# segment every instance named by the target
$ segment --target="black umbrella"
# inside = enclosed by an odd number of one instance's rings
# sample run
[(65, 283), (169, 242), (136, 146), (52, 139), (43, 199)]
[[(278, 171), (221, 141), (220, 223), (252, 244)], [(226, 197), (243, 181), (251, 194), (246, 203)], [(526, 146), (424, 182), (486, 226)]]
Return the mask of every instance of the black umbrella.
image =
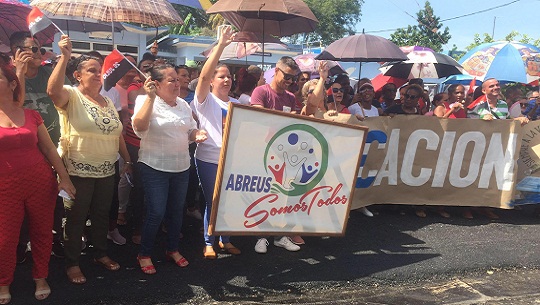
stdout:
[(406, 61), (400, 62), (387, 63), (380, 67), (381, 72), (386, 76), (392, 76), (405, 79), (420, 78), (441, 78), (463, 73), (463, 67), (450, 56), (430, 51), (414, 51), (407, 54), (408, 59)]
[[(375, 62), (402, 61), (408, 59), (406, 55), (401, 51), (399, 47), (392, 42), (382, 37), (366, 34), (356, 34), (340, 39), (332, 43), (320, 54), (315, 59), (319, 59), (349, 62)], [(358, 75), (360, 79), (361, 65)]]

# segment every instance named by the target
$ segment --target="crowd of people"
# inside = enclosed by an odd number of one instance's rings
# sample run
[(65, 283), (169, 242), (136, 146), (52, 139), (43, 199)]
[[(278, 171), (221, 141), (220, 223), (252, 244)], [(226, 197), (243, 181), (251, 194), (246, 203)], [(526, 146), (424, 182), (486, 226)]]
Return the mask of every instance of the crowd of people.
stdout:
[[(321, 61), (317, 68), (317, 78), (308, 72), (300, 70), (293, 58), (283, 57), (276, 64), (274, 78), (267, 84), (261, 69), (255, 66), (243, 67), (233, 76), (229, 67), (219, 63), (220, 54), (236, 35), (230, 27), (225, 27), (212, 53), (199, 71), (185, 66), (173, 66), (158, 58), (156, 49), (142, 57), (137, 66), (141, 73), (134, 69), (126, 73), (110, 91), (103, 91), (101, 72), (104, 59), (98, 51), (73, 57), (70, 37), (63, 35), (58, 44), (61, 54), (54, 66), (43, 65), (38, 41), (27, 32), (15, 32), (10, 39), (11, 57), (2, 54), (0, 68), (0, 200), (3, 211), (0, 215), (0, 305), (11, 301), (10, 286), (13, 280), (16, 263), (25, 262), (28, 241), (31, 245), (36, 299), (45, 300), (51, 292), (47, 279), (50, 254), (65, 258), (67, 280), (74, 284), (84, 284), (86, 280), (80, 261), (81, 249), (86, 248), (87, 236), (92, 241), (93, 263), (111, 272), (120, 271), (120, 265), (107, 255), (108, 239), (119, 246), (127, 243), (116, 226), (128, 224), (132, 230), (131, 241), (140, 246), (137, 258), (141, 271), (146, 274), (157, 274), (153, 259), (156, 238), (160, 231), (166, 232), (165, 256), (181, 269), (190, 263), (180, 252), (179, 243), (183, 219), (186, 214), (201, 220), (204, 243), (202, 258), (217, 259), (217, 250), (239, 256), (242, 251), (234, 246), (230, 237), (209, 235), (208, 231), (226, 114), (230, 103), (238, 103), (309, 116), (321, 111), (330, 115), (349, 114), (361, 121), (368, 117), (404, 115), (429, 115), (447, 119), (479, 118), (484, 120), (513, 119), (523, 124), (538, 118), (540, 101), (538, 91), (525, 92), (522, 86), (510, 86), (503, 95), (497, 79), (488, 79), (474, 92), (467, 92), (464, 85), (453, 85), (430, 100), (421, 79), (413, 79), (400, 89), (392, 83), (385, 84), (378, 93), (369, 79), (360, 79), (353, 87), (346, 74), (330, 77), (327, 62)], [(273, 245), (291, 251), (298, 251), (305, 242), (301, 236), (274, 236)], [(254, 246), (254, 251), (262, 254), (268, 252), (269, 238), (261, 235)], [(426, 207), (413, 207), (417, 216), (426, 217)], [(491, 209), (479, 209), (481, 213), (491, 218), (498, 217)], [(451, 217), (444, 207), (437, 207), (435, 211), (443, 217)], [(464, 208), (463, 217), (472, 218), (472, 209)], [(362, 208), (362, 214), (374, 216), (367, 208)], [(134, 57), (125, 56), (135, 65)]]

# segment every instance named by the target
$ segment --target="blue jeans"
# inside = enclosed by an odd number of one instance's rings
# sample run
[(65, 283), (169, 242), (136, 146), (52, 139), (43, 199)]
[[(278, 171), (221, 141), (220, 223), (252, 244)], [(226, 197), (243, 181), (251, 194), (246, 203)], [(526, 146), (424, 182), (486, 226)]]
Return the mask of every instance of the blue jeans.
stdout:
[(145, 194), (146, 204), (146, 213), (141, 236), (141, 246), (139, 254), (142, 256), (151, 256), (152, 250), (157, 233), (163, 220), (167, 229), (167, 251), (173, 252), (178, 250), (180, 234), (182, 225), (183, 213), (189, 178), (189, 170), (176, 173), (159, 171), (139, 161), (138, 165), (142, 180)]
[[(196, 159), (197, 172), (200, 180), (204, 196), (206, 201), (206, 205), (204, 217), (204, 234), (205, 244), (208, 246), (212, 246), (215, 241), (215, 235), (211, 236), (208, 235), (208, 226), (210, 218), (211, 213), (212, 201), (214, 191), (214, 187), (216, 178), (218, 165), (213, 163), (206, 162)], [(220, 236), (220, 241), (223, 243), (229, 243), (230, 237), (228, 236)]]

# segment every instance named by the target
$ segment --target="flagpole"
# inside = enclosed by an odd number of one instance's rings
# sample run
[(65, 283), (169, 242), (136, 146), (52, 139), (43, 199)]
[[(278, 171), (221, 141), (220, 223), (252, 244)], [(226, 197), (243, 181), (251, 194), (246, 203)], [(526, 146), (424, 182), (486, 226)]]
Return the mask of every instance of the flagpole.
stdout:
[(126, 58), (125, 57), (123, 54), (118, 51), (120, 55), (121, 54), (124, 58), (125, 59), (129, 62), (129, 64), (134, 68), (146, 79), (148, 78), (138, 67)]
[(65, 36), (66, 35), (53, 21), (52, 23), (52, 19), (51, 22), (54, 26), (57, 30), (58, 28), (58, 30), (61, 34), (61, 35)]

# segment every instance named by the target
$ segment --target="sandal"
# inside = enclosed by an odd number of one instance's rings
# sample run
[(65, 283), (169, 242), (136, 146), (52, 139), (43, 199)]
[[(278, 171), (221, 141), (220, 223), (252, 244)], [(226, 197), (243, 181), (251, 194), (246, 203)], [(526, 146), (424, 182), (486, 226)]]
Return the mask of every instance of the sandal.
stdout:
[(99, 259), (94, 259), (94, 263), (102, 266), (106, 269), (110, 271), (117, 271), (120, 269), (120, 265), (116, 262), (109, 258), (109, 257), (106, 256)]
[(79, 266), (78, 266), (67, 267), (66, 272), (67, 276), (70, 282), (74, 284), (82, 284), (86, 283), (86, 279), (82, 272), (81, 271)]
[[(50, 287), (47, 282), (46, 279), (42, 278), (44, 279), (35, 279), (36, 285), (35, 298), (38, 300), (43, 300), (49, 297), (51, 291)], [(45, 285), (40, 285), (43, 287), (39, 288), (38, 287), (38, 281), (43, 281)]]
[(217, 258), (217, 255), (212, 246), (206, 246), (204, 250), (203, 249), (203, 254), (205, 259), (209, 259), (212, 260)]
[(9, 286), (3, 286), (1, 287), (6, 287), (8, 288), (6, 293), (0, 293), (0, 304), (8, 304), (11, 300), (11, 295), (9, 291)]
[[(166, 251), (166, 256), (167, 260), (172, 261), (173, 261), (177, 264), (176, 265), (183, 268), (188, 266), (189, 264), (189, 263), (186, 258), (181, 255), (178, 251), (174, 251), (172, 252)], [(173, 256), (173, 254), (177, 254), (181, 257), (177, 260), (175, 260)]]
[[(142, 256), (138, 255), (137, 258), (141, 271), (146, 274), (151, 275), (156, 273), (157, 272), (152, 262), (151, 261), (151, 257), (147, 256)], [(150, 260), (150, 264), (145, 266), (142, 265), (141, 260), (144, 260), (142, 259), (146, 259)]]
[(219, 243), (219, 247), (224, 251), (234, 255), (238, 255), (241, 254), (241, 251), (229, 242), (230, 243), (225, 243), (225, 244), (220, 241)]

